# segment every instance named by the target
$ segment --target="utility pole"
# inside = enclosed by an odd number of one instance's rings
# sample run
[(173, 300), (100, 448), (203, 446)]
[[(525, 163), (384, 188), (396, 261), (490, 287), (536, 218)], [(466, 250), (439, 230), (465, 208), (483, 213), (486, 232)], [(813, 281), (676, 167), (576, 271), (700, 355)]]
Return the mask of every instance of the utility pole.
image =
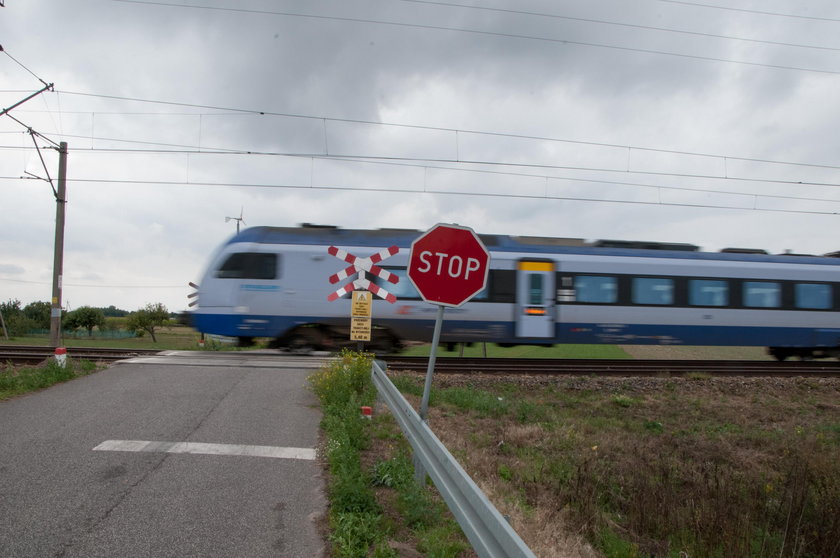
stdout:
[(50, 332), (51, 346), (55, 348), (60, 346), (61, 332), (61, 314), (63, 271), (64, 233), (65, 219), (66, 193), (67, 155), (67, 142), (59, 142), (59, 165), (56, 201), (55, 242), (51, 309)]

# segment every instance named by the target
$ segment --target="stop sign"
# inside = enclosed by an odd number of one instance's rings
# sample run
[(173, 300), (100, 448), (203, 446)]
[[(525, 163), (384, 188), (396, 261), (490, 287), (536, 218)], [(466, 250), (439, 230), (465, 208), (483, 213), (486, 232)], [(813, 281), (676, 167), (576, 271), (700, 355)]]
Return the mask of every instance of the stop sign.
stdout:
[(408, 277), (425, 301), (442, 305), (456, 307), (463, 304), (486, 287), (490, 256), (486, 248), (471, 228), (456, 225), (438, 224), (412, 242), (408, 270)]

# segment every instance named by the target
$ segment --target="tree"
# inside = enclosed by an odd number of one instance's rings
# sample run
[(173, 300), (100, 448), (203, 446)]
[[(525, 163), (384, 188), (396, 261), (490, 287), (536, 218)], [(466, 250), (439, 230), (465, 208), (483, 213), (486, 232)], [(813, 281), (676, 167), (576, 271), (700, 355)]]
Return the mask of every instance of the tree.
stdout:
[(36, 327), (34, 321), (30, 319), (26, 316), (21, 308), (21, 304), (19, 300), (10, 300), (8, 302), (0, 303), (0, 312), (3, 316), (5, 325), (8, 333), (11, 337), (23, 336)]
[(106, 308), (102, 308), (103, 312), (106, 317), (123, 317), (127, 316), (130, 312), (117, 308), (113, 305), (111, 305)]
[(7, 320), (8, 319), (22, 312), (21, 308), (21, 304), (20, 300), (15, 299), (11, 299), (8, 301), (0, 304), (0, 309)]
[(51, 306), (49, 302), (37, 301), (29, 304), (23, 308), (23, 313), (26, 317), (34, 322), (36, 328), (41, 329), (50, 329), (51, 313)]
[(127, 324), (128, 329), (137, 332), (147, 332), (151, 335), (153, 342), (157, 342), (155, 334), (155, 329), (167, 324), (169, 320), (169, 312), (165, 306), (161, 303), (149, 303), (144, 308), (129, 314)]
[(100, 309), (87, 306), (83, 306), (67, 314), (64, 324), (66, 328), (73, 330), (79, 328), (83, 328), (87, 329), (89, 337), (92, 337), (92, 331), (94, 327), (99, 327), (100, 330), (104, 329), (105, 323), (105, 318), (103, 313)]

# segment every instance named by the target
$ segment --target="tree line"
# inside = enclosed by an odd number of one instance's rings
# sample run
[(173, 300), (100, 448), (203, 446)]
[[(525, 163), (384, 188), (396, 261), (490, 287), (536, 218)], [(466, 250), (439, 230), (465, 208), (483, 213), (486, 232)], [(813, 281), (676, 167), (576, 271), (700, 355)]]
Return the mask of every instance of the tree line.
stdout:
[[(83, 306), (69, 312), (62, 313), (62, 331), (73, 332), (79, 330), (86, 330), (89, 336), (93, 336), (94, 328), (104, 332), (107, 328), (106, 317), (125, 318), (124, 328), (128, 331), (137, 334), (149, 333), (153, 341), (157, 341), (155, 334), (156, 329), (168, 324), (173, 317), (162, 303), (149, 303), (144, 307), (133, 312), (119, 309), (112, 305), (106, 308)], [(48, 302), (38, 301), (22, 306), (20, 300), (10, 300), (0, 304), (0, 310), (8, 335), (13, 337), (24, 336), (35, 330), (50, 330), (51, 306)]]

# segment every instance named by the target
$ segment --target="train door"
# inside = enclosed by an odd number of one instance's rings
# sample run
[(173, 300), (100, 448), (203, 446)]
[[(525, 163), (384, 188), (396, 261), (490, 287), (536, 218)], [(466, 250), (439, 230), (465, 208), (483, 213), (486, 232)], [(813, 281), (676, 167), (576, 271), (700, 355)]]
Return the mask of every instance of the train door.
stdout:
[(553, 262), (524, 260), (517, 263), (517, 283), (515, 333), (517, 337), (528, 338), (555, 338), (555, 267)]

